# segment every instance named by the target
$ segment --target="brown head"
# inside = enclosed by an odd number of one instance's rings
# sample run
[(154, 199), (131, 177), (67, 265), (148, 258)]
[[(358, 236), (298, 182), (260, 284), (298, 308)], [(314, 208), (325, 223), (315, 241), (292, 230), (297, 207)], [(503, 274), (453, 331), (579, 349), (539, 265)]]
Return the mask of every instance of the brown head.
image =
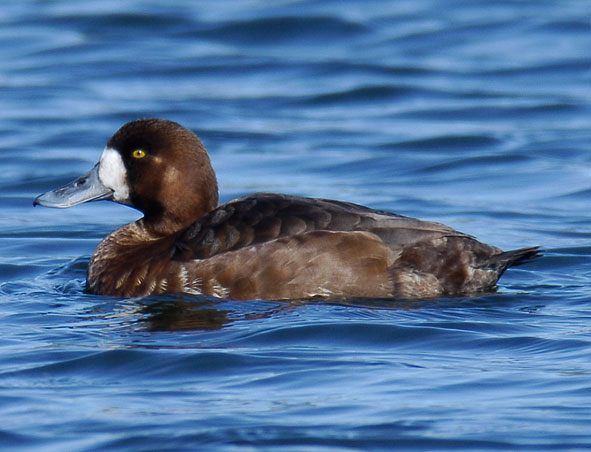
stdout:
[(38, 197), (34, 203), (51, 207), (68, 207), (92, 200), (107, 199), (136, 208), (144, 213), (144, 224), (158, 234), (171, 234), (187, 226), (217, 206), (218, 200), (217, 181), (205, 148), (199, 139), (193, 132), (174, 122), (160, 119), (140, 119), (126, 124), (117, 131), (109, 141), (98, 163), (94, 169), (71, 184)]

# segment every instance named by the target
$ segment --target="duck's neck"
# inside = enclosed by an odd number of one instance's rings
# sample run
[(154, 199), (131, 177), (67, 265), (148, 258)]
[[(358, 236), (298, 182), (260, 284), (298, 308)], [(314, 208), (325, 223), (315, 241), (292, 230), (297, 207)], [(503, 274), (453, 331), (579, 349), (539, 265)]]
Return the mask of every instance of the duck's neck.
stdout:
[(146, 238), (150, 237), (153, 238), (161, 238), (173, 235), (189, 226), (193, 222), (197, 220), (188, 221), (181, 218), (177, 218), (169, 215), (165, 219), (164, 217), (156, 218), (145, 217), (137, 221), (137, 225), (143, 232)]
[(156, 217), (150, 217), (146, 216), (135, 223), (145, 239), (155, 239), (173, 236), (197, 221), (210, 210), (199, 210), (199, 211), (189, 216), (183, 215), (178, 216), (170, 213)]
[(186, 228), (217, 207), (218, 199), (217, 183), (214, 175), (212, 174), (201, 184), (192, 188), (190, 196), (179, 196), (178, 192), (167, 192), (168, 188), (163, 188), (161, 196), (166, 200), (166, 204), (155, 202), (143, 208), (144, 218), (138, 224), (151, 234), (162, 237), (173, 235)]

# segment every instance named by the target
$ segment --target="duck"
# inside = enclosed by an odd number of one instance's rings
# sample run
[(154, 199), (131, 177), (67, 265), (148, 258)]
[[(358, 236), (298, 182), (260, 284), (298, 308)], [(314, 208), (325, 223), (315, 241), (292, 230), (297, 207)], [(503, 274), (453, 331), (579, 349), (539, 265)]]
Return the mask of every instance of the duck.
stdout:
[(138, 209), (144, 216), (113, 231), (98, 245), (88, 264), (86, 291), (92, 294), (122, 297), (137, 297), (167, 293), (191, 294), (235, 300), (349, 299), (353, 298), (422, 299), (473, 295), (496, 291), (498, 280), (507, 268), (524, 263), (540, 255), (539, 246), (506, 251), (480, 242), (472, 236), (440, 223), (420, 220), (347, 202), (270, 193), (255, 193), (218, 206), (218, 183), (206, 149), (195, 133), (175, 122), (163, 119), (149, 118), (131, 121), (124, 125), (110, 138), (97, 163), (90, 171), (69, 184), (38, 196), (32, 204), (55, 208), (67, 208), (91, 201), (108, 200)]

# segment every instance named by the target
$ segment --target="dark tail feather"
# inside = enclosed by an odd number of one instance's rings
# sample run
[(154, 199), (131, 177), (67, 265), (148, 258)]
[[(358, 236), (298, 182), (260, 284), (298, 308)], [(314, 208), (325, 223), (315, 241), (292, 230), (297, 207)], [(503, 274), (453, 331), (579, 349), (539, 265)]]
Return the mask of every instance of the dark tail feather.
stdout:
[(509, 267), (521, 265), (531, 260), (543, 256), (539, 246), (534, 247), (531, 247), (512, 250), (500, 253), (491, 257), (488, 264), (493, 267), (496, 267), (501, 274)]

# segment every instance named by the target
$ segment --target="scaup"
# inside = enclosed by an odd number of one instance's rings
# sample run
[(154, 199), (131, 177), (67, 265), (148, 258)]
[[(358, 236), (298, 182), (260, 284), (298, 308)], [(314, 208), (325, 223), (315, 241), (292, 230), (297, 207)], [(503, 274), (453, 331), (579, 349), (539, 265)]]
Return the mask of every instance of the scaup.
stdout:
[(538, 246), (504, 252), (442, 224), (423, 221), (346, 202), (263, 193), (246, 196), (219, 206), (217, 180), (204, 146), (195, 134), (175, 122), (159, 119), (142, 119), (127, 123), (112, 136), (98, 162), (91, 171), (70, 184), (37, 197), (33, 205), (64, 208), (90, 201), (109, 200), (136, 208), (144, 214), (143, 218), (117, 229), (100, 243), (90, 261), (87, 274), (87, 289), (89, 293), (119, 296), (141, 296), (168, 292), (198, 294), (234, 299), (267, 299), (274, 300), (348, 297), (417, 299), (474, 294), (494, 290), (498, 279), (508, 267), (520, 264), (538, 255)]

